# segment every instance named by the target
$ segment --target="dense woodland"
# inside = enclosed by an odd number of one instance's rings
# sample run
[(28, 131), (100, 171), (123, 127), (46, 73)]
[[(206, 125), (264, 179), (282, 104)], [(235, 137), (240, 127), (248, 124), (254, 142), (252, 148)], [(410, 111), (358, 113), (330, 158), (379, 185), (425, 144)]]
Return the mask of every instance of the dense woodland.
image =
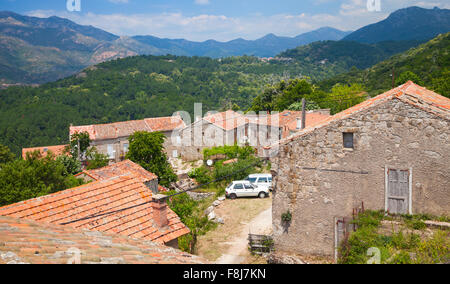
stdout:
[(438, 37), (429, 42), (392, 57), (365, 70), (360, 70), (344, 57), (334, 56), (332, 51), (328, 58), (336, 58), (323, 64), (309, 58), (297, 58), (291, 61), (281, 61), (261, 62), (258, 58), (245, 56), (216, 59), (199, 57), (155, 56), (140, 56), (106, 62), (89, 68), (74, 76), (38, 87), (12, 87), (0, 91), (0, 141), (18, 155), (23, 147), (30, 147), (68, 143), (68, 128), (70, 124), (79, 125), (113, 122), (172, 115), (175, 111), (184, 110), (193, 113), (194, 103), (203, 102), (203, 111), (233, 109), (269, 110), (298, 109), (300, 100), (304, 97), (310, 101), (309, 108), (326, 107), (332, 109), (333, 114), (361, 101), (364, 97), (354, 97), (365, 91), (373, 96), (391, 88), (392, 82), (391, 71), (395, 67), (396, 85), (401, 84), (403, 80), (421, 78), (419, 83), (449, 97), (449, 33)]
[(354, 69), (347, 73), (341, 74), (317, 83), (324, 90), (328, 90), (338, 83), (345, 84), (358, 83), (364, 85), (366, 91), (373, 95), (378, 94), (392, 87), (392, 73), (394, 73), (394, 85), (398, 85), (405, 82), (405, 77), (401, 74), (412, 73), (416, 74), (408, 78), (446, 97), (450, 97), (450, 32), (439, 36), (426, 43), (402, 53), (398, 54), (367, 69), (363, 70)]
[(0, 142), (10, 147), (14, 153), (19, 154), (23, 147), (63, 144), (68, 142), (68, 128), (70, 124), (79, 125), (131, 120), (148, 117), (169, 116), (176, 111), (183, 110), (193, 113), (194, 103), (202, 102), (204, 111), (228, 109), (235, 104), (245, 111), (250, 106), (253, 99), (264, 90), (265, 86), (274, 84), (284, 79), (306, 76), (317, 78), (326, 78), (337, 73), (332, 65), (328, 66), (309, 64), (273, 62), (265, 63), (254, 57), (235, 57), (219, 60), (201, 57), (151, 56), (140, 56), (107, 62), (87, 69), (78, 74), (56, 82), (46, 84), (37, 88), (27, 87), (13, 87), (0, 91)]

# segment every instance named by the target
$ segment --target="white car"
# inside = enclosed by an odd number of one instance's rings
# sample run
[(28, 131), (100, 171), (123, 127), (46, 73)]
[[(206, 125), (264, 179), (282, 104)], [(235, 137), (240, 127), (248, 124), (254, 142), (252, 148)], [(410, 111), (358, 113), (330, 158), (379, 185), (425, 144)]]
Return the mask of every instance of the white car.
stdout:
[(272, 175), (270, 174), (252, 174), (248, 176), (246, 180), (253, 184), (253, 185), (257, 185), (259, 189), (263, 188), (272, 191), (273, 188), (272, 183)]
[(233, 199), (240, 197), (254, 197), (265, 198), (269, 196), (269, 190), (266, 188), (258, 188), (258, 186), (251, 184), (249, 181), (245, 180), (243, 181), (233, 181), (225, 190), (227, 199), (228, 198)]

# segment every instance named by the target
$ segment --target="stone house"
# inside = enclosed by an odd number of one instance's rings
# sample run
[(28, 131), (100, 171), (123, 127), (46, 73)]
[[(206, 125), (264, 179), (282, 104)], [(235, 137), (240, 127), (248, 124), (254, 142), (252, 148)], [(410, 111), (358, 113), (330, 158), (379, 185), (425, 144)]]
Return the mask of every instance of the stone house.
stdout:
[(31, 153), (37, 151), (43, 156), (41, 157), (46, 157), (48, 153), (52, 152), (51, 153), (56, 156), (59, 156), (64, 154), (69, 145), (58, 145), (54, 146), (39, 147), (27, 148), (23, 148), (22, 151), (22, 158), (26, 160), (27, 153)]
[[(181, 140), (180, 152), (183, 159), (190, 161), (203, 159), (203, 149), (215, 146), (234, 145), (236, 144), (241, 146), (247, 144), (254, 147), (260, 152), (263, 147), (288, 136), (300, 130), (302, 113), (301, 111), (284, 111), (280, 113), (268, 114), (243, 114), (229, 110), (224, 112), (208, 115), (203, 118), (198, 120), (187, 127), (180, 132)], [(306, 112), (306, 126), (313, 126), (330, 116), (330, 110), (317, 110)]]
[(247, 134), (247, 129), (248, 119), (242, 114), (229, 110), (229, 111), (207, 115), (203, 118), (199, 119), (187, 127), (186, 127), (180, 131), (181, 140), (179, 145), (177, 145), (180, 150), (180, 155), (183, 160), (190, 161), (200, 160), (203, 159), (203, 149), (215, 146), (234, 145), (234, 144), (243, 145)]
[[(409, 214), (426, 213), (436, 215), (450, 215), (450, 99), (419, 86), (410, 81), (405, 84), (339, 113), (312, 127), (308, 127), (289, 137), (265, 149), (267, 155), (271, 156), (273, 170), (276, 174), (273, 204), (273, 222), (275, 250), (306, 255), (333, 256), (340, 237), (336, 220), (352, 215), (353, 208), (360, 207), (363, 201), (365, 209), (380, 210), (395, 214)], [(292, 214), (291, 222), (283, 222), (281, 216), (288, 211)]]
[(138, 120), (112, 123), (108, 124), (101, 124), (81, 126), (70, 126), (69, 133), (70, 133), (70, 137), (76, 133), (88, 132), (91, 140), (91, 146), (95, 146), (99, 152), (108, 156), (111, 162), (117, 162), (123, 160), (129, 148), (129, 138), (134, 132), (141, 131), (155, 132), (158, 131), (162, 132), (166, 137), (164, 148), (169, 157), (179, 157), (178, 148), (173, 145), (172, 140), (172, 133), (177, 129), (186, 127), (180, 116), (169, 117), (147, 118), (142, 120)]

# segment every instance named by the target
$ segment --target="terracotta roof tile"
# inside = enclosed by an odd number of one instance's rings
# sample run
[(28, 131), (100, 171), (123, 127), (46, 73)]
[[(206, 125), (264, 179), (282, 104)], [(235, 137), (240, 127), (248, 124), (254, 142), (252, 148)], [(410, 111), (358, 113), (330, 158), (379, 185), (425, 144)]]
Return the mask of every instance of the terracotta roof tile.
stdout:
[(52, 152), (54, 155), (59, 156), (63, 154), (65, 150), (68, 145), (58, 145), (56, 146), (47, 146), (41, 147), (27, 148), (23, 148), (22, 151), (22, 156), (25, 160), (26, 156), (26, 154), (29, 153), (36, 151), (39, 151), (44, 158), (46, 156), (48, 152)]
[(157, 118), (146, 118), (145, 121), (150, 128), (154, 131), (172, 131), (178, 128), (183, 128), (186, 126), (184, 122), (181, 118), (182, 117), (161, 117)]
[[(266, 125), (277, 126), (281, 128), (288, 127), (289, 130), (295, 130), (297, 125), (296, 123), (297, 119), (302, 117), (302, 111), (295, 111), (285, 110), (285, 111), (270, 115), (265, 116), (253, 117), (250, 118), (250, 122), (255, 123), (261, 125)], [(322, 113), (322, 111), (308, 111), (306, 114), (306, 122), (307, 126), (315, 125), (320, 121), (326, 119), (331, 115)]]
[(124, 175), (103, 179), (82, 186), (14, 204), (0, 208), (0, 216), (6, 216), (27, 219), (47, 223), (58, 224), (77, 228), (103, 232), (113, 232), (127, 236), (131, 236), (150, 228), (157, 228), (151, 236), (144, 239), (161, 243), (168, 241), (166, 236), (169, 232), (174, 239), (190, 232), (173, 211), (167, 208), (167, 214), (170, 221), (168, 226), (160, 228), (153, 222), (152, 193), (143, 183), (142, 177), (128, 173)]
[(318, 129), (326, 126), (333, 122), (344, 119), (354, 114), (367, 109), (377, 106), (393, 99), (398, 99), (429, 112), (447, 119), (450, 119), (450, 99), (442, 96), (425, 88), (413, 83), (412, 81), (408, 81), (408, 82), (400, 86), (363, 102), (334, 115), (313, 126), (308, 127), (301, 131), (287, 138), (283, 139), (272, 145), (264, 148), (269, 149), (279, 145), (283, 145), (291, 142), (302, 136), (312, 132)]
[(85, 174), (95, 180), (102, 180), (130, 173), (138, 177), (141, 177), (144, 182), (150, 181), (158, 178), (156, 175), (147, 171), (139, 165), (129, 160), (126, 160), (104, 167), (98, 169), (90, 170), (86, 170), (76, 175), (76, 176), (80, 176), (81, 174)]
[(128, 263), (155, 264), (165, 262), (175, 264), (203, 264), (209, 261), (153, 242), (127, 237), (121, 234), (94, 232), (86, 230), (20, 219), (0, 216), (0, 264), (9, 263), (32, 263), (41, 264), (45, 263), (56, 264), (68, 263), (68, 261), (79, 253), (81, 263), (85, 264), (94, 263)]
[(221, 128), (228, 131), (239, 127), (243, 126), (248, 123), (249, 120), (243, 115), (233, 111), (229, 110), (224, 112), (208, 115), (206, 116), (202, 119)]
[(96, 140), (115, 139), (121, 137), (127, 137), (138, 131), (146, 131), (150, 132), (159, 131), (170, 131), (186, 126), (180, 116), (168, 117), (150, 118), (139, 120), (112, 123), (81, 126), (71, 126), (69, 129), (70, 135), (77, 133), (88, 132), (91, 140)]

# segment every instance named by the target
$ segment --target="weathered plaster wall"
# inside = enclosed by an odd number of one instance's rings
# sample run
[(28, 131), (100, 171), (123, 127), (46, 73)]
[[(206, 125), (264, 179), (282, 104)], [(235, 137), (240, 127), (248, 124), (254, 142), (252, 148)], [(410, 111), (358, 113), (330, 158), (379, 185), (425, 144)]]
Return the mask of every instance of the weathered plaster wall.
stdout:
[[(334, 217), (351, 216), (353, 208), (360, 206), (362, 200), (368, 209), (385, 210), (385, 167), (389, 166), (396, 169), (412, 169), (412, 213), (428, 213), (437, 215), (450, 214), (450, 121), (436, 116), (395, 99), (381, 105), (354, 115), (350, 118), (335, 122), (280, 147), (280, 153), (272, 159), (273, 169), (277, 174), (273, 205), (273, 221), (275, 240), (275, 249), (303, 254), (334, 255)], [(354, 132), (354, 149), (344, 149), (342, 132)], [(290, 226), (282, 225), (281, 216), (289, 209), (293, 216)], [(368, 174), (311, 170), (304, 168), (329, 169), (343, 171), (368, 172)]]

